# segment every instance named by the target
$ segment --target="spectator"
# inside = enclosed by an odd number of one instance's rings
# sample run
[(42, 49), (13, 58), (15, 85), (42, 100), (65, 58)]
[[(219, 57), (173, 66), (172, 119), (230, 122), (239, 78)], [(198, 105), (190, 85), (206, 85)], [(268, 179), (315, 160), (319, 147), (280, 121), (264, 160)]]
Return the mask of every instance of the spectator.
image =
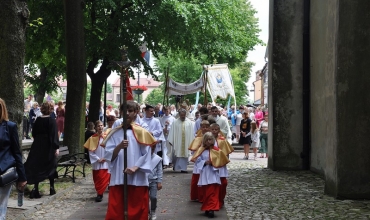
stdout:
[(38, 187), (40, 182), (48, 178), (50, 183), (50, 195), (55, 195), (54, 179), (57, 178), (56, 165), (56, 157), (59, 153), (59, 144), (56, 121), (50, 117), (50, 104), (46, 102), (42, 104), (41, 109), (42, 116), (40, 116), (38, 120), (35, 121), (34, 127), (32, 131), (32, 135), (34, 139), (27, 160), (24, 164), (27, 178), (29, 184), (34, 184), (34, 187), (31, 192), (30, 198), (41, 198)]
[(24, 138), (28, 139), (32, 139), (29, 136), (29, 125), (30, 127), (29, 118), (29, 113), (32, 106), (32, 103), (33, 95), (30, 94), (26, 100), (24, 100), (24, 108), (23, 125), (23, 132)]
[(260, 157), (262, 158), (266, 157), (267, 159), (268, 155), (267, 153), (268, 151), (268, 115), (267, 113), (264, 117), (264, 119), (261, 123), (259, 127), (260, 133), (260, 137), (261, 147), (260, 151), (261, 155)]
[[(10, 167), (14, 165), (16, 166), (16, 170), (18, 174), (18, 178), (16, 186), (18, 190), (23, 191), (26, 184), (27, 183), (26, 178), (24, 166), (22, 160), (22, 155), (20, 146), (19, 142), (18, 131), (16, 123), (9, 121), (7, 109), (4, 100), (0, 98), (0, 124), (1, 122), (0, 131), (0, 141), (1, 145), (0, 150), (0, 175), (4, 172)], [(6, 186), (0, 187), (0, 219), (5, 220), (6, 216), (8, 200), (11, 191), (12, 183)]]
[(56, 119), (56, 117), (55, 108), (54, 110), (55, 106), (54, 101), (50, 101), (50, 116), (52, 119)]
[(261, 107), (259, 107), (261, 106), (257, 107), (255, 114), (255, 120), (257, 124), (258, 128), (259, 127), (261, 122), (264, 118), (263, 116), (263, 112), (261, 111)]
[(244, 153), (245, 155), (243, 159), (249, 159), (249, 150), (251, 142), (251, 132), (250, 134), (251, 126), (251, 119), (250, 121), (248, 112), (244, 112), (243, 114), (243, 118), (240, 125), (240, 132), (241, 130), (240, 136), (241, 134), (239, 144), (242, 144), (244, 147)]
[(64, 127), (65, 113), (65, 109), (63, 105), (64, 105), (62, 101), (59, 101), (58, 104), (58, 106), (56, 110), (57, 119), (56, 120), (58, 132), (58, 141), (62, 133), (64, 133)]
[(32, 128), (34, 123), (37, 118), (37, 117), (41, 116), (41, 114), (40, 110), (38, 106), (39, 106), (37, 102), (34, 102), (31, 109), (29, 113), (29, 119), (30, 129), (32, 132)]

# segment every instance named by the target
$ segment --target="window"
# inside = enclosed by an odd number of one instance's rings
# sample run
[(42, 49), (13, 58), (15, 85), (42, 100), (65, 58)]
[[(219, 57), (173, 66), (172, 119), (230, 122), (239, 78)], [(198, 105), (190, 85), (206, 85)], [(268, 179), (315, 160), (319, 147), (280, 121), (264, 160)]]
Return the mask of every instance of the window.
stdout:
[(120, 102), (120, 94), (116, 94), (116, 97), (115, 102)]

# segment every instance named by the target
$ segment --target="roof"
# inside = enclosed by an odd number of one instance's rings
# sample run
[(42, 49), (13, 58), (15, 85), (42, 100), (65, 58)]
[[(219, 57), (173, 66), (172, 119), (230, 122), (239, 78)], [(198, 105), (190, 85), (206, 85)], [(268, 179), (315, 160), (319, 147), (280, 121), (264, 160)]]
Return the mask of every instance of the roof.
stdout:
[[(152, 78), (140, 78), (139, 81), (140, 85), (143, 85), (147, 87), (148, 88), (156, 88), (158, 87), (163, 83), (161, 82), (156, 81)], [(120, 78), (118, 77), (112, 85), (112, 87), (120, 87)], [(136, 79), (130, 78), (130, 85), (138, 85), (138, 79)]]
[(257, 106), (260, 105), (261, 105), (261, 100), (259, 99), (255, 101), (254, 101), (253, 105)]

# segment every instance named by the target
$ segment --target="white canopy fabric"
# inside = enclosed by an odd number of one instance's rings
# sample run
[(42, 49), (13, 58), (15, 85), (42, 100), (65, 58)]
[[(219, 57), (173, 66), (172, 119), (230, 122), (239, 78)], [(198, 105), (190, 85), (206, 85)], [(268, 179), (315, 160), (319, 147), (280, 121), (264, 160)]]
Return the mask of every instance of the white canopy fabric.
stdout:
[(193, 94), (199, 91), (203, 88), (204, 84), (204, 80), (202, 75), (198, 80), (192, 83), (188, 84), (179, 83), (170, 78), (167, 80), (169, 80), (168, 85), (167, 95), (182, 95)]

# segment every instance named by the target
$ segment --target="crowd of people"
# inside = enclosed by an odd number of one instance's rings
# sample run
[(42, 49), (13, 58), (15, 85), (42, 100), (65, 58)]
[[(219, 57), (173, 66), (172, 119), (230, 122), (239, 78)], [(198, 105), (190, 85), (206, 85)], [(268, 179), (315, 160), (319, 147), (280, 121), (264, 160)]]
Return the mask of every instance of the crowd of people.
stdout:
[[(32, 135), (32, 129), (37, 118), (43, 115), (40, 108), (39, 103), (35, 101), (33, 101), (33, 96), (31, 93), (24, 102), (23, 128), (23, 139), (31, 139), (30, 134), (31, 133)], [(51, 107), (50, 108), (50, 117), (55, 120), (56, 120), (57, 124), (57, 128), (58, 138), (62, 137), (64, 130), (65, 108), (65, 104), (63, 101), (59, 101), (56, 107), (54, 102), (53, 100), (49, 102), (48, 102)]]

